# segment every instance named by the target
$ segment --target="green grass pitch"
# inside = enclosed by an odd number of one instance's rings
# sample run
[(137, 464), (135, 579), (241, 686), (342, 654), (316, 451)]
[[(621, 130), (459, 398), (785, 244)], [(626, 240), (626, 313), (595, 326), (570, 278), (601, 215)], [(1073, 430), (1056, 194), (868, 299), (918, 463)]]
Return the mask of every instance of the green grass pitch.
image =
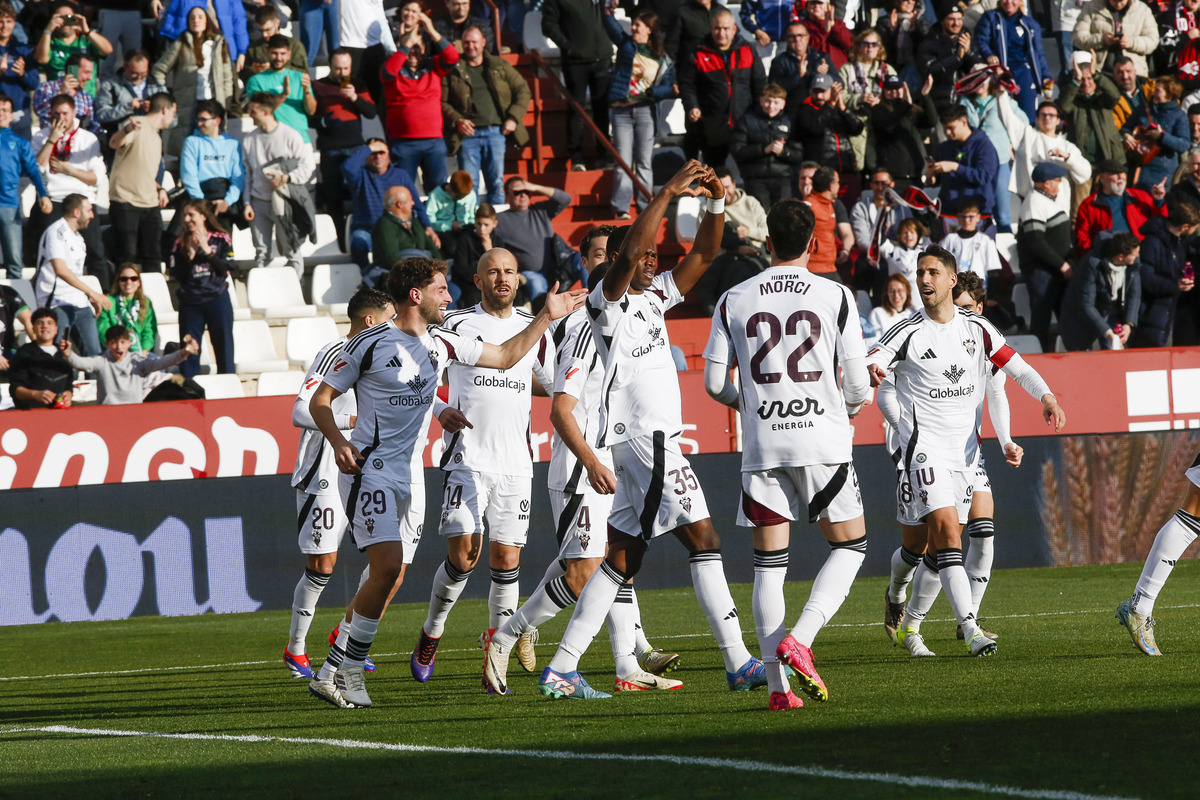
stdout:
[[(1112, 611), (1131, 591), (1141, 565), (998, 571), (983, 608), (1001, 646), (997, 657), (972, 660), (958, 641), (943, 598), (923, 628), (937, 659), (913, 659), (887, 641), (880, 625), (884, 579), (862, 579), (813, 650), (832, 697), (792, 712), (767, 712), (767, 692), (728, 693), (720, 658), (690, 589), (646, 592), (639, 598), (651, 642), (683, 655), (681, 691), (621, 694), (608, 701), (547, 701), (513, 660), (510, 698), (486, 697), (480, 687), (482, 655), (475, 643), (487, 615), (483, 601), (464, 601), (452, 614), (432, 682), (422, 686), (411, 680), (407, 663), (425, 608), (412, 605), (391, 608), (373, 647), (380, 671), (367, 679), (375, 707), (343, 712), (307, 696), (306, 682), (290, 680), (281, 660), (288, 622), (286, 612), (4, 628), (0, 676), (0, 797), (374, 797), (381, 789), (409, 797), (612, 798), (864, 797), (877, 798), (1043, 797), (1195, 797), (1200, 795), (1200, 673), (1200, 563), (1183, 562), (1159, 600), (1157, 633), (1166, 657), (1151, 659), (1134, 651)], [(596, 688), (612, 689), (612, 663), (605, 631), (585, 658), (582, 669)], [(314, 662), (325, 653), (324, 637), (341, 611), (323, 608), (308, 639)], [(734, 586), (748, 646), (755, 652), (749, 585)], [(542, 629), (539, 661), (544, 666), (567, 621), (562, 616)], [(810, 585), (800, 582), (788, 585), (789, 619), (797, 617)], [(197, 738), (112, 736), (113, 731), (201, 735)]]

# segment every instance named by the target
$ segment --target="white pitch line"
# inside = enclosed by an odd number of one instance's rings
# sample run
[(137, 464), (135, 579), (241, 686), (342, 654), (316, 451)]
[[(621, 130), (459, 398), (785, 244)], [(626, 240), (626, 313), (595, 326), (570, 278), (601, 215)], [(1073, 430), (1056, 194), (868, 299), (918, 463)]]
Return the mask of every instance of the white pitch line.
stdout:
[(175, 740), (247, 743), (282, 743), (323, 746), (348, 749), (400, 752), (512, 757), (559, 760), (652, 763), (798, 776), (812, 778), (883, 783), (898, 786), (954, 791), (972, 791), (987, 794), (1042, 800), (1132, 800), (1124, 797), (1092, 795), (1071, 791), (1025, 789), (988, 783), (874, 772), (859, 772), (746, 760), (668, 755), (647, 755), (518, 749), (495, 749), (398, 744), (347, 739), (328, 739), (250, 735), (226, 735), (191, 733), (168, 733), (82, 728), (53, 725), (49, 726), (11, 728), (0, 731), (4, 734), (32, 732), (113, 737), (139, 737)]
[[(196, 665), (166, 666), (105, 671), (13, 676), (0, 676), (0, 683), (9, 681), (112, 676), (161, 672), (192, 671), (278, 664), (277, 659)], [(1101, 609), (1088, 611), (1067, 611), (1001, 615), (989, 615), (987, 619), (1011, 619), (1106, 613), (1112, 609)], [(712, 638), (711, 632), (688, 634), (656, 635), (655, 640), (668, 640), (698, 638)], [(882, 623), (843, 623), (826, 625), (825, 628), (878, 628)], [(1177, 609), (1200, 608), (1200, 604), (1156, 606), (1161, 609)], [(442, 654), (475, 652), (477, 648), (442, 649)], [(397, 652), (381, 653), (372, 652), (372, 656), (386, 658), (410, 654)], [(948, 619), (927, 619), (926, 622), (947, 623), (956, 620)], [(560, 642), (542, 641), (538, 644), (553, 647)]]

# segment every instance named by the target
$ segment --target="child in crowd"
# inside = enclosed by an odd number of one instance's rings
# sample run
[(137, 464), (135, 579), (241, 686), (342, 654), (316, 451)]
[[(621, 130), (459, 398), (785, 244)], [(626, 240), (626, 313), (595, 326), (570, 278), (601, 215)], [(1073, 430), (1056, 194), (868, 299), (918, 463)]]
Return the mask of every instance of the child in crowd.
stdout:
[(977, 229), (982, 218), (979, 202), (972, 200), (964, 200), (959, 203), (957, 218), (958, 228), (944, 237), (940, 244), (957, 258), (959, 272), (974, 272), (987, 287), (988, 275), (992, 270), (999, 271), (1003, 269), (998, 249), (992, 238)]
[(897, 228), (897, 241), (886, 240), (880, 248), (880, 260), (888, 276), (900, 274), (908, 281), (910, 288), (909, 298), (920, 296), (916, 281), (916, 271), (919, 254), (930, 242), (928, 238), (928, 230), (921, 222), (911, 217), (900, 222)]

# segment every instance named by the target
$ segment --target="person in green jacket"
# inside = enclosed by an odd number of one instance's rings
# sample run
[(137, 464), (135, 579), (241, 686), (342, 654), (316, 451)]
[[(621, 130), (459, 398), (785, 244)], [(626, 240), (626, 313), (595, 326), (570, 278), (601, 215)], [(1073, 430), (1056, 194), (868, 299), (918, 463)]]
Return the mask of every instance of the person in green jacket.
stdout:
[(126, 262), (118, 269), (110, 292), (111, 308), (103, 311), (97, 321), (98, 337), (103, 340), (108, 329), (115, 325), (124, 326), (132, 334), (130, 352), (151, 352), (154, 348), (157, 335), (157, 319), (151, 300), (144, 294), (140, 270), (136, 263)]
[(394, 264), (402, 258), (420, 255), (441, 259), (443, 254), (420, 223), (414, 220), (414, 205), (412, 195), (405, 186), (392, 186), (384, 195), (384, 213), (376, 223), (372, 231), (372, 267), (362, 274), (363, 283), (373, 288), (380, 287)]

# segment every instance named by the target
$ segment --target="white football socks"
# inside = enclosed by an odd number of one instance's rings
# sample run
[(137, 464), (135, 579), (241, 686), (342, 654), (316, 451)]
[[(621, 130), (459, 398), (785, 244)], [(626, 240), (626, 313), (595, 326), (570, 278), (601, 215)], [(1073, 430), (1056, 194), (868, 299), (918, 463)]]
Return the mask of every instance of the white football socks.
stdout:
[(782, 664), (776, 654), (776, 650), (783, 637), (786, 612), (784, 590), (788, 561), (788, 548), (772, 551), (754, 550), (754, 577), (752, 611), (763, 664), (765, 668), (770, 692), (786, 693), (789, 689)]
[(703, 550), (692, 553), (689, 560), (695, 594), (715, 637), (728, 672), (736, 672), (752, 658), (743, 641), (738, 614), (723, 569), (723, 561), (719, 550)]
[(914, 573), (912, 584), (912, 594), (901, 622), (901, 628), (918, 630), (928, 613), (941, 590), (941, 583), (937, 565), (932, 550), (928, 550)]
[(971, 585), (963, 564), (962, 548), (947, 548), (937, 550), (937, 560), (942, 587), (954, 615), (963, 631), (964, 641), (969, 642), (979, 629), (971, 604)]
[(634, 613), (635, 654), (639, 662), (643, 655), (653, 649), (645, 634), (641, 621), (640, 606), (636, 591), (631, 584), (630, 589)]
[(607, 616), (610, 642), (615, 663), (615, 674), (618, 679), (626, 679), (637, 673), (640, 669), (635, 653), (635, 639), (634, 627), (636, 616), (636, 608), (634, 604), (632, 586), (628, 583), (619, 589)]
[(465, 588), (470, 572), (460, 572), (447, 559), (438, 568), (432, 586), (428, 615), (423, 627), (425, 634), (432, 638), (440, 638), (444, 630), (445, 622), (451, 609)]
[(1131, 604), (1132, 612), (1140, 614), (1151, 614), (1157, 597), (1177, 562), (1191, 544), (1200, 534), (1200, 519), (1180, 509), (1160, 530), (1156, 536), (1137, 583)]
[(978, 619), (980, 606), (989, 583), (994, 559), (994, 535), (995, 527), (993, 518), (978, 518), (968, 522), (964, 529), (964, 534), (969, 540), (969, 548), (965, 556), (964, 565), (971, 584), (972, 606), (974, 613)]
[(513, 616), (519, 604), (519, 566), (508, 570), (492, 568), (489, 595), (489, 629), (497, 629), (505, 621)]
[(294, 655), (306, 654), (306, 637), (313, 621), (313, 616), (320, 596), (330, 579), (330, 575), (307, 568), (295, 587), (287, 651)]
[(589, 580), (580, 594), (575, 610), (568, 624), (559, 647), (549, 665), (550, 669), (561, 674), (577, 670), (579, 661), (603, 625), (621, 587), (626, 582), (626, 578), (605, 560)]
[(337, 669), (342, 663), (345, 656), (345, 651), (349, 637), (350, 624), (341, 624), (338, 629), (338, 633), (327, 657), (317, 675), (318, 679), (323, 681), (332, 680)]
[(792, 636), (802, 645), (810, 647), (820, 629), (832, 619), (848, 595), (866, 554), (866, 536), (851, 541), (830, 543), (831, 551), (815, 580), (808, 600), (798, 621), (791, 631)]
[(901, 546), (894, 551), (891, 560), (891, 579), (888, 589), (888, 599), (894, 603), (904, 603), (906, 599), (906, 591), (921, 560), (922, 554), (910, 551)]

